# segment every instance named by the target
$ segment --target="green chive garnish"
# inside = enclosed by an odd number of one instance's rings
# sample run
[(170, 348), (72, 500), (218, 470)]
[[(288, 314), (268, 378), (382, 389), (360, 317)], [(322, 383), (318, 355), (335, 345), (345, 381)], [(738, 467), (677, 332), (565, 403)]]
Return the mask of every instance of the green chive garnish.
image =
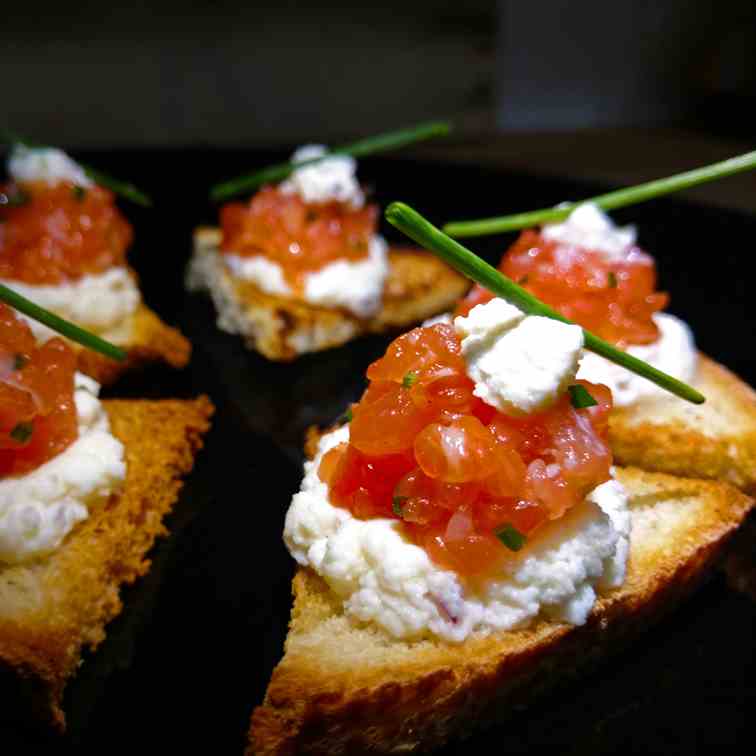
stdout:
[(756, 167), (756, 150), (739, 156), (696, 169), (631, 187), (618, 190), (577, 202), (563, 203), (556, 207), (509, 215), (476, 220), (450, 222), (442, 227), (445, 233), (458, 238), (487, 235), (536, 226), (565, 219), (576, 207), (587, 202), (595, 203), (604, 210), (611, 210), (636, 204), (661, 196), (752, 169)]
[(28, 362), (28, 358), (22, 354), (18, 353), (14, 357), (14, 371), (22, 370)]
[(517, 530), (510, 522), (496, 528), (493, 532), (503, 545), (512, 551), (516, 552), (522, 549), (527, 540), (526, 535)]
[(394, 496), (392, 500), (392, 511), (397, 517), (402, 518), (403, 516), (403, 507), (405, 502), (407, 501), (408, 497), (404, 496)]
[(252, 191), (265, 184), (278, 182), (286, 178), (295, 170), (320, 161), (334, 155), (346, 155), (358, 157), (398, 148), (419, 141), (446, 135), (451, 131), (452, 125), (448, 122), (429, 122), (412, 127), (379, 135), (336, 147), (329, 151), (325, 155), (296, 163), (288, 162), (274, 165), (251, 174), (234, 178), (211, 187), (210, 197), (212, 201), (219, 202)]
[[(148, 207), (152, 206), (152, 201), (149, 196), (131, 184), (112, 177), (92, 167), (79, 162), (78, 164), (89, 178), (96, 183), (109, 189), (121, 197), (141, 206)], [(6, 130), (2, 132), (4, 141), (9, 145), (18, 144), (31, 149), (48, 147), (30, 141)]]
[(70, 340), (118, 361), (123, 361), (126, 357), (126, 353), (114, 345), (37, 305), (4, 285), (0, 284), (0, 301), (4, 302), (22, 313), (64, 336)]
[(607, 277), (607, 284), (609, 288), (617, 288), (618, 284), (617, 276), (613, 271), (609, 271)]
[(336, 422), (338, 426), (348, 423), (352, 421), (352, 416), (353, 416), (351, 406), (345, 412), (340, 415)]
[(80, 202), (84, 200), (86, 196), (87, 192), (85, 188), (77, 185), (73, 187), (72, 193), (75, 199)]
[(31, 437), (33, 433), (33, 426), (31, 422), (19, 422), (10, 432), (10, 437), (19, 443), (26, 443)]
[(143, 207), (152, 207), (152, 199), (146, 194), (130, 183), (119, 180), (87, 165), (79, 163), (86, 175), (97, 184), (109, 189), (119, 196)]
[(402, 381), (402, 386), (405, 388), (411, 388), (418, 379), (418, 375), (410, 370), (404, 377)]
[[(567, 323), (572, 323), (553, 310), (466, 248), (442, 232), (408, 205), (394, 201), (384, 212), (388, 221), (418, 243), (424, 248), (432, 251), (453, 268), (517, 307), (527, 314), (545, 316)], [(705, 397), (695, 389), (633, 356), (616, 348), (583, 328), (585, 347), (617, 364), (651, 381), (662, 388), (692, 403), (699, 404), (705, 402)]]
[(598, 403), (586, 388), (580, 384), (568, 385), (568, 390), (572, 405), (576, 409), (581, 409), (593, 406), (597, 406)]

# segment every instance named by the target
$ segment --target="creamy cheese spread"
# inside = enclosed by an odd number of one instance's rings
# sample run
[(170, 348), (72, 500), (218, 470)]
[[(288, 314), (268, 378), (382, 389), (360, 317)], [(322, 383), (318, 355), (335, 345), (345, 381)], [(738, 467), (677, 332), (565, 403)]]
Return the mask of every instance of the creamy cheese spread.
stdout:
[(78, 522), (86, 519), (91, 509), (104, 503), (110, 495), (122, 486), (126, 471), (123, 445), (110, 432), (108, 417), (98, 397), (99, 384), (78, 372), (75, 378), (75, 399), (79, 432), (79, 438), (60, 454), (29, 473), (0, 479), (0, 565), (21, 563), (53, 552)]
[[(102, 273), (85, 275), (78, 279), (54, 285), (36, 285), (13, 280), (0, 280), (1, 283), (37, 304), (76, 324), (116, 343), (128, 343), (131, 335), (131, 317), (141, 302), (140, 292), (132, 275), (123, 267), (114, 267)], [(43, 341), (58, 335), (37, 321), (27, 318), (19, 313), (28, 323), (37, 339)]]
[[(327, 158), (294, 170), (290, 176), (278, 186), (283, 194), (298, 194), (306, 203), (323, 203), (334, 201), (350, 204), (354, 209), (364, 206), (365, 198), (356, 176), (356, 160), (348, 155), (334, 155)], [(293, 155), (290, 161), (294, 164), (320, 157), (328, 152), (324, 145), (306, 145), (298, 149)]]
[(60, 149), (48, 147), (38, 148), (30, 148), (16, 143), (11, 151), (7, 163), (8, 174), (19, 184), (38, 182), (45, 182), (49, 185), (53, 185), (61, 181), (68, 181), (81, 187), (90, 188), (95, 184), (86, 174), (82, 167)]
[[(650, 344), (642, 345), (632, 345), (627, 349), (628, 353), (685, 382), (689, 382), (696, 376), (697, 354), (691, 330), (683, 321), (669, 314), (657, 313), (653, 318), (659, 330), (659, 338)], [(646, 379), (592, 352), (586, 351), (582, 357), (577, 377), (591, 382), (605, 384), (612, 390), (614, 406), (623, 407), (631, 405), (645, 397), (664, 395), (668, 393)]]
[[(362, 318), (372, 317), (380, 308), (385, 281), (389, 271), (386, 242), (380, 235), (374, 235), (370, 241), (367, 259), (357, 261), (339, 260), (328, 264), (316, 271), (307, 273), (304, 278), (304, 290), (301, 297), (304, 301), (317, 306), (343, 308)], [(279, 296), (293, 296), (293, 291), (285, 280), (281, 266), (263, 256), (244, 257), (230, 253), (224, 253), (223, 258), (230, 272), (236, 277), (250, 281), (267, 293)]]
[(396, 638), (413, 638), (431, 635), (459, 643), (471, 634), (521, 628), (540, 615), (575, 624), (584, 624), (599, 592), (623, 583), (629, 547), (630, 519), (624, 488), (613, 479), (597, 487), (584, 501), (560, 519), (543, 527), (521, 552), (513, 553), (499, 575), (484, 582), (467, 582), (453, 572), (437, 567), (424, 550), (407, 540), (400, 521), (391, 519), (358, 520), (347, 510), (329, 504), (327, 485), (317, 476), (322, 454), (350, 437), (347, 425), (322, 437), (315, 459), (305, 463), (305, 473), (300, 492), (294, 496), (285, 521), (284, 540), (295, 560), (320, 574), (344, 603), (344, 611), (356, 621), (374, 623)]
[(579, 205), (563, 222), (544, 225), (541, 230), (542, 237), (550, 241), (554, 241), (566, 246), (582, 247), (588, 250), (601, 252), (609, 260), (622, 260), (636, 243), (636, 231), (634, 226), (617, 227), (608, 216), (595, 204), (589, 202)]
[(580, 327), (540, 316), (527, 316), (516, 307), (499, 298), (495, 298), (488, 302), (474, 307), (466, 317), (456, 317), (454, 327), (460, 337), (468, 374), (475, 384), (473, 393), (488, 404), (508, 415), (526, 415), (544, 410), (554, 403), (569, 383), (575, 379), (583, 346), (583, 333)]

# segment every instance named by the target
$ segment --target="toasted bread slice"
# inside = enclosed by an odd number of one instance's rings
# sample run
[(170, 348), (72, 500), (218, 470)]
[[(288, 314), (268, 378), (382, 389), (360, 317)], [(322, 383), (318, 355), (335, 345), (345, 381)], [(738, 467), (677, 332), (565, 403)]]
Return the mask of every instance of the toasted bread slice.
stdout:
[(393, 248), (389, 250), (390, 271), (384, 291), (382, 309), (372, 319), (361, 319), (344, 309), (320, 307), (263, 292), (253, 284), (233, 276), (223, 264), (218, 251), (222, 233), (216, 228), (203, 227), (195, 230), (193, 255), (187, 273), (187, 287), (192, 290), (206, 289), (212, 297), (218, 314), (218, 327), (225, 331), (242, 335), (248, 345), (271, 360), (284, 361), (295, 359), (299, 355), (341, 345), (360, 335), (387, 331), (409, 326), (450, 308), (467, 290), (469, 282), (429, 253), (407, 248)]
[(264, 702), (252, 715), (249, 753), (268, 756), (299, 753), (317, 754), (402, 753), (429, 749), (507, 716), (513, 708), (530, 702), (540, 691), (571, 675), (625, 643), (674, 607), (695, 585), (752, 507), (752, 500), (727, 484), (679, 478), (627, 468), (618, 470), (618, 477), (631, 493), (632, 532), (630, 561), (625, 585), (599, 600), (585, 625), (576, 627), (543, 619), (526, 629), (469, 638), (460, 645), (431, 640), (409, 642), (393, 639), (375, 627), (355, 625), (344, 615), (340, 602), (315, 572), (300, 568), (293, 582), (294, 604), (284, 657), (274, 672)]
[(94, 649), (105, 638), (105, 625), (121, 611), (120, 589), (147, 571), (150, 563), (146, 556), (156, 537), (167, 533), (161, 521), (175, 502), (182, 484), (181, 477), (191, 469), (214, 408), (208, 399), (203, 397), (193, 401), (104, 401), (114, 434), (126, 445), (127, 475), (124, 489), (77, 526), (53, 555), (29, 564), (0, 567), (0, 683), (12, 683), (13, 694), (2, 699), (17, 704), (18, 714), (42, 720), (60, 730), (66, 724), (61, 702), (66, 682), (76, 673), (84, 647)]
[(141, 302), (138, 308), (131, 317), (131, 323), (123, 329), (128, 335), (123, 339), (115, 339), (116, 343), (127, 351), (127, 358), (120, 363), (97, 352), (76, 346), (77, 353), (78, 369), (104, 385), (110, 384), (127, 371), (154, 362), (165, 362), (175, 368), (185, 367), (191, 356), (191, 344), (178, 330), (167, 325), (151, 310)]
[(617, 463), (684, 476), (724, 480), (743, 489), (748, 493), (756, 492), (756, 393), (734, 374), (704, 355), (700, 355), (694, 385), (706, 396), (704, 405), (694, 405), (669, 395), (662, 395), (643, 399), (629, 407), (614, 409), (610, 421), (610, 442)]

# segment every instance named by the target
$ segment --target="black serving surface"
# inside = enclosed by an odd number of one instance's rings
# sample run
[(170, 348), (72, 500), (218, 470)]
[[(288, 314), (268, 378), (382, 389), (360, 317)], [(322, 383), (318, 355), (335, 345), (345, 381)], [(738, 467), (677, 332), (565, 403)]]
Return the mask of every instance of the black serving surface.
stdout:
[[(0, 754), (197, 753), (242, 754), (251, 708), (261, 702), (270, 673), (280, 657), (288, 619), (293, 564), (281, 542), (284, 512), (300, 481), (303, 433), (307, 425), (331, 423), (361, 392), (365, 367), (383, 351), (390, 338), (369, 338), (286, 365), (273, 364), (244, 349), (239, 340), (216, 330), (212, 308), (204, 296), (184, 294), (182, 280), (194, 225), (214, 222), (216, 211), (204, 198), (213, 181), (280, 159), (286, 152), (189, 151), (87, 154), (81, 158), (154, 194), (153, 211), (121, 204), (135, 225), (136, 241), (130, 260), (140, 275), (147, 302), (194, 341), (191, 367), (181, 373), (157, 367), (127, 378), (106, 393), (110, 396), (186, 397), (208, 392), (218, 410), (204, 449), (169, 522), (172, 534), (155, 546), (150, 574), (124, 593), (124, 613), (111, 624), (104, 645), (87, 659), (65, 696), (70, 728), (65, 738), (46, 737), (15, 722), (0, 724)], [(508, 724), (446, 749), (444, 754), (525, 753), (544, 746), (568, 753), (697, 753), (735, 745), (750, 750), (756, 740), (753, 639), (756, 632), (756, 605), (729, 590), (716, 575), (683, 608), (592, 674), (565, 686), (527, 711), (515, 711)], [(656, 256), (662, 287), (672, 292), (672, 311), (693, 324), (700, 348), (756, 384), (756, 357), (750, 340), (756, 323), (748, 271), (756, 224), (753, 217), (665, 199), (615, 213), (617, 221), (638, 223), (641, 244)], [(436, 221), (529, 209), (587, 196), (605, 187), (506, 174), (475, 167), (386, 159), (362, 161), (361, 175), (382, 205), (396, 198), (411, 203)], [(513, 236), (470, 240), (469, 247), (495, 262)]]

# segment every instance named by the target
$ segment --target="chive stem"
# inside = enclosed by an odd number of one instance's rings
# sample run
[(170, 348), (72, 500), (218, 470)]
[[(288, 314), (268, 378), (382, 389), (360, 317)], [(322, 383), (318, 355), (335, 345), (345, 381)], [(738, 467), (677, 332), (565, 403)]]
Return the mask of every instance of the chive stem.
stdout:
[(443, 225), (443, 231), (453, 237), (460, 238), (487, 235), (531, 227), (565, 219), (579, 205), (591, 202), (606, 210), (611, 210), (636, 204), (661, 196), (752, 169), (756, 167), (756, 150), (700, 168), (630, 187), (614, 191), (578, 202), (563, 203), (558, 206), (527, 212), (475, 220), (455, 221)]
[(348, 155), (354, 158), (398, 148), (415, 142), (446, 135), (452, 130), (452, 124), (448, 122), (428, 122), (408, 128), (386, 133), (336, 147), (322, 156), (295, 163), (289, 161), (271, 166), (251, 174), (234, 178), (211, 187), (210, 198), (217, 203), (256, 189), (265, 184), (274, 183), (285, 179), (296, 169), (319, 162), (334, 155)]
[[(87, 176), (97, 184), (109, 189), (119, 196), (143, 207), (152, 207), (152, 201), (149, 196), (130, 183), (119, 180), (85, 164), (79, 163), (79, 165)], [(7, 130), (2, 132), (3, 140), (10, 145), (18, 144), (29, 149), (43, 149), (47, 146), (34, 143)]]
[[(423, 247), (430, 250), (452, 267), (528, 314), (544, 316), (567, 323), (572, 323), (505, 276), (499, 271), (437, 228), (411, 207), (401, 202), (392, 202), (386, 210), (384, 215), (389, 222)], [(700, 392), (645, 362), (616, 348), (583, 328), (585, 347), (613, 362), (647, 379), (679, 397), (696, 404), (704, 403), (705, 398)]]
[(123, 361), (126, 357), (126, 352), (112, 344), (39, 306), (4, 285), (0, 284), (0, 301), (4, 302), (25, 315), (39, 322), (70, 340), (118, 361)]
[(79, 163), (79, 164), (87, 176), (98, 185), (108, 188), (117, 195), (138, 205), (144, 207), (152, 207), (153, 202), (150, 196), (143, 192), (134, 185), (115, 178), (85, 164)]

